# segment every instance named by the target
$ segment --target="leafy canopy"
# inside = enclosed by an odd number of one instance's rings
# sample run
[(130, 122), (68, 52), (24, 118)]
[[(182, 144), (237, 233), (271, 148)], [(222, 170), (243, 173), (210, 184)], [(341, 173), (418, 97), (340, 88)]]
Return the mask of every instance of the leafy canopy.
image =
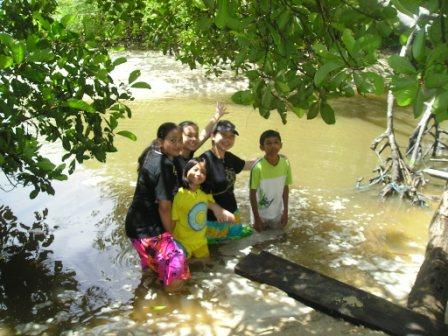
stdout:
[[(174, 53), (178, 59), (194, 68), (198, 63), (218, 73), (224, 67), (229, 67), (244, 74), (249, 79), (249, 89), (234, 94), (233, 99), (237, 103), (251, 105), (259, 109), (261, 116), (268, 118), (272, 111), (277, 111), (286, 123), (288, 110), (300, 117), (306, 116), (309, 120), (320, 114), (327, 124), (335, 123), (334, 111), (327, 101), (335, 97), (372, 94), (382, 95), (388, 88), (392, 90), (400, 106), (414, 105), (414, 116), (420, 116), (425, 102), (435, 99), (434, 111), (440, 121), (448, 118), (447, 70), (448, 52), (446, 41), (447, 2), (436, 0), (393, 0), (389, 1), (369, 0), (261, 0), (257, 1), (235, 0), (195, 0), (188, 2), (177, 0), (165, 1), (139, 0), (139, 23), (154, 47), (166, 53)], [(410, 40), (411, 45), (407, 54), (401, 57), (392, 55), (388, 60), (393, 72), (382, 74), (372, 70), (379, 60), (379, 51), (388, 50), (397, 51)], [(106, 15), (126, 20), (118, 6), (110, 1), (100, 1), (109, 5), (104, 8)], [(400, 22), (398, 14), (404, 14), (418, 19), (411, 28)]]
[[(72, 15), (67, 15), (59, 19), (55, 19), (56, 2), (52, 0), (3, 0), (0, 4), (0, 166), (2, 171), (12, 184), (32, 185), (34, 188), (30, 195), (32, 199), (41, 191), (53, 194), (52, 180), (64, 180), (74, 171), (76, 164), (93, 157), (102, 162), (106, 160), (106, 153), (116, 151), (113, 143), (115, 134), (119, 134), (134, 139), (134, 135), (128, 131), (116, 132), (119, 120), (131, 116), (131, 110), (122, 102), (132, 98), (127, 87), (122, 83), (115, 83), (109, 74), (118, 65), (126, 61), (125, 57), (112, 60), (104, 42), (108, 38), (99, 31), (91, 31), (81, 28), (75, 31), (72, 27), (76, 17)], [(41, 153), (42, 143), (60, 143), (65, 151), (61, 164), (55, 164), (46, 155)], [(139, 74), (134, 74), (129, 82), (134, 82)]]

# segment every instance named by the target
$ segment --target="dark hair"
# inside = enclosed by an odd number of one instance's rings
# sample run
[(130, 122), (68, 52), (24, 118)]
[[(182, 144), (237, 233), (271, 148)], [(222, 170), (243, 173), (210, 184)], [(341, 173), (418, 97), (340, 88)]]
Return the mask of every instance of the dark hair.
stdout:
[(153, 140), (150, 145), (143, 150), (138, 159), (138, 165), (137, 172), (140, 173), (140, 171), (143, 165), (147, 155), (149, 152), (155, 150), (159, 150), (160, 146), (158, 144), (158, 140), (164, 140), (168, 134), (170, 132), (174, 129), (178, 128), (178, 127), (175, 123), (171, 122), (166, 122), (162, 124), (158, 127), (157, 134), (157, 139)]
[(172, 122), (166, 122), (162, 124), (161, 124), (158, 129), (157, 132), (157, 139), (164, 140), (168, 134), (170, 132), (174, 129), (178, 128), (179, 126)]
[(192, 158), (194, 159), (190, 159), (186, 164), (183, 169), (182, 178), (182, 186), (188, 189), (190, 188), (188, 178), (187, 180), (187, 175), (188, 171), (196, 165), (200, 163), (205, 163), (204, 159), (198, 158)]
[(264, 141), (268, 138), (273, 137), (278, 138), (280, 141), (281, 143), (281, 138), (280, 133), (274, 130), (265, 130), (261, 135), (259, 140), (260, 144), (260, 146), (262, 146), (264, 145)]
[(186, 127), (191, 126), (198, 128), (198, 125), (194, 122), (187, 120), (186, 121), (182, 121), (178, 126), (181, 128), (182, 132)]

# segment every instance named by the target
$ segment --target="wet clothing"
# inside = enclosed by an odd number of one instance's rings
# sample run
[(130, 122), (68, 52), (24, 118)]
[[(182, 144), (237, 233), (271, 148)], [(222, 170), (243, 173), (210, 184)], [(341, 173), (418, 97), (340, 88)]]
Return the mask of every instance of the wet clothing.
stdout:
[(162, 281), (165, 286), (169, 285), (175, 280), (186, 280), (191, 277), (186, 256), (186, 255), (182, 249), (175, 241), (170, 233), (166, 232), (156, 237), (132, 239), (131, 241), (134, 248), (135, 248), (139, 255), (143, 269), (150, 268), (158, 275), (158, 279)]
[(165, 233), (158, 209), (158, 200), (173, 200), (175, 193), (178, 188), (178, 181), (177, 172), (173, 163), (167, 156), (157, 151), (150, 151), (146, 157), (138, 175), (137, 184), (132, 203), (127, 214), (125, 227), (127, 236), (132, 239), (139, 238), (153, 237)]
[(253, 231), (246, 226), (243, 226), (240, 219), (239, 212), (234, 192), (234, 186), (236, 178), (236, 174), (240, 173), (244, 169), (245, 161), (230, 152), (226, 152), (223, 159), (219, 158), (210, 150), (202, 154), (200, 157), (205, 159), (206, 165), (206, 180), (201, 187), (204, 191), (213, 195), (215, 202), (223, 208), (231, 212), (236, 216), (236, 223), (226, 222), (218, 222), (212, 211), (209, 210), (207, 216), (207, 231), (206, 235), (209, 244), (218, 243), (231, 239), (238, 239), (250, 235)]
[(182, 186), (182, 180), (183, 172), (184, 168), (189, 160), (193, 158), (194, 154), (194, 152), (191, 152), (189, 156), (190, 157), (184, 157), (181, 155), (174, 158), (173, 162), (175, 166), (177, 173), (179, 186)]
[(207, 245), (206, 235), (207, 223), (207, 207), (209, 202), (216, 203), (211, 195), (205, 193), (200, 189), (193, 191), (184, 188), (180, 188), (174, 198), (172, 209), (172, 219), (177, 222), (173, 232), (174, 238), (185, 248), (189, 256), (193, 255), (194, 251), (202, 249)]
[(278, 163), (274, 166), (269, 163), (265, 157), (258, 160), (251, 170), (250, 179), (250, 189), (256, 190), (256, 195), (258, 212), (263, 222), (270, 222), (275, 228), (275, 224), (280, 221), (284, 209), (283, 196), (284, 187), (292, 184), (292, 178), (290, 164), (288, 160), (280, 154)]
[(176, 280), (187, 280), (190, 276), (185, 252), (174, 240), (170, 232), (165, 232), (159, 212), (158, 205), (159, 200), (172, 201), (178, 188), (177, 172), (173, 163), (167, 156), (152, 149), (146, 156), (138, 175), (137, 184), (132, 203), (127, 213), (125, 227), (127, 236), (131, 239), (132, 245), (138, 253), (143, 269), (150, 268), (158, 274), (158, 278), (167, 286)]
[[(234, 192), (234, 186), (236, 178), (236, 174), (240, 173), (243, 169), (246, 162), (230, 152), (225, 152), (224, 158), (220, 159), (210, 150), (208, 150), (199, 157), (205, 159), (206, 165), (206, 181), (202, 184), (201, 189), (208, 193), (213, 195), (215, 202), (223, 208), (235, 214), (238, 208)], [(207, 216), (207, 220), (212, 221), (216, 221), (216, 218), (210, 209)]]

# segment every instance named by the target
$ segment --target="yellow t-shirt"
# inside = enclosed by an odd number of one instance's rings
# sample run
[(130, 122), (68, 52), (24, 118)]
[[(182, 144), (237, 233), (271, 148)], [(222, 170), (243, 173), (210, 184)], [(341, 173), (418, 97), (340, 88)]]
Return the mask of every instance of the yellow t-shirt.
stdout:
[(204, 193), (203, 191), (199, 189), (195, 191), (187, 190), (189, 189), (180, 188), (174, 198), (172, 206), (172, 219), (177, 222), (173, 234), (174, 238), (184, 246), (189, 254), (193, 251), (207, 244), (206, 234), (207, 222), (207, 208), (208, 202), (216, 203), (215, 202), (212, 195)]

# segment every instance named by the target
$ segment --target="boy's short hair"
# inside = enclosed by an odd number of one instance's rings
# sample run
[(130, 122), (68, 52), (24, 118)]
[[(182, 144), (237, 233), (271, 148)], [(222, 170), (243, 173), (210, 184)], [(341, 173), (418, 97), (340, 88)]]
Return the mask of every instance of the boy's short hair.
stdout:
[(268, 138), (273, 137), (278, 138), (280, 141), (281, 143), (281, 138), (280, 133), (274, 130), (265, 130), (261, 135), (259, 140), (260, 144), (260, 146), (262, 146), (264, 145), (264, 141)]

